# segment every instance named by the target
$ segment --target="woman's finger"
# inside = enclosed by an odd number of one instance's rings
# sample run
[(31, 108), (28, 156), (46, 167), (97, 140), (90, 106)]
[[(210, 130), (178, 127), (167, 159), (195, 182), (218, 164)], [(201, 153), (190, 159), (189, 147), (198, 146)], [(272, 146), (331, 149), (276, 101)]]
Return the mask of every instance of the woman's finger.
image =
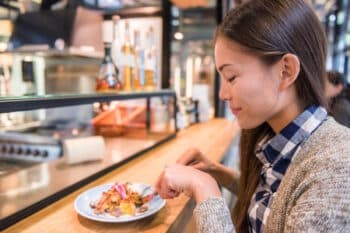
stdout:
[(199, 157), (200, 153), (197, 149), (192, 148), (192, 149), (187, 150), (177, 161), (176, 163), (184, 165), (188, 165), (193, 162), (197, 160), (198, 160), (198, 155)]
[(169, 195), (169, 191), (172, 190), (169, 186), (168, 176), (166, 174), (166, 168), (163, 173), (162, 180), (161, 178), (160, 185), (160, 195), (161, 197), (166, 199), (171, 197), (171, 195)]
[(179, 192), (178, 192), (174, 190), (170, 189), (169, 191), (168, 189), (167, 197), (172, 199), (173, 198), (177, 197), (178, 195), (179, 197)]
[(203, 162), (199, 162), (195, 163), (192, 165), (191, 166), (196, 169), (201, 170), (205, 170)]
[(154, 194), (159, 194), (159, 193), (161, 189), (161, 183), (164, 175), (164, 171), (163, 171), (160, 176), (159, 176), (155, 186), (155, 189)]

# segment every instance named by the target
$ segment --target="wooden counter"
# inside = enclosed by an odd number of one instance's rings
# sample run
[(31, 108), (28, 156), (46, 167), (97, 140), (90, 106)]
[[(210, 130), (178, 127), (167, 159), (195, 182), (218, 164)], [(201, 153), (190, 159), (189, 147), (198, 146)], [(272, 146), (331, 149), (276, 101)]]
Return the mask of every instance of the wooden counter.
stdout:
[(189, 201), (188, 197), (184, 195), (172, 200), (167, 200), (166, 206), (158, 213), (150, 217), (135, 222), (119, 224), (103, 223), (92, 221), (80, 216), (75, 212), (73, 204), (77, 196), (81, 193), (91, 188), (102, 184), (111, 183), (118, 181), (125, 182), (123, 181), (139, 182), (153, 184), (155, 183), (165, 164), (174, 163), (179, 156), (189, 147), (196, 147), (213, 160), (218, 161), (222, 158), (239, 129), (236, 123), (223, 119), (214, 119), (206, 123), (196, 125), (179, 132), (176, 138), (146, 153), (93, 182), (76, 191), (53, 204), (8, 228), (3, 232), (30, 232), (34, 233), (43, 232), (71, 233), (94, 232), (167, 232), (179, 215)]

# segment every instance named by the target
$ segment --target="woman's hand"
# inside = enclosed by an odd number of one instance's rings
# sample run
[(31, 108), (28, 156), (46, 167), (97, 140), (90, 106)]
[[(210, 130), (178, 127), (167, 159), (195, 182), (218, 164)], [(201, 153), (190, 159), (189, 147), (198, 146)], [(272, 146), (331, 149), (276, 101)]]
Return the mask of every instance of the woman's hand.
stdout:
[(220, 197), (221, 195), (219, 188), (215, 180), (208, 174), (191, 167), (177, 164), (166, 166), (159, 178), (156, 185), (156, 191), (161, 197), (166, 199), (171, 198), (177, 197), (182, 192), (189, 196), (193, 196), (197, 203), (201, 202), (210, 197)]
[(237, 171), (234, 177), (234, 171), (230, 168), (226, 167), (220, 163), (214, 162), (210, 160), (205, 156), (198, 149), (192, 148), (186, 151), (177, 161), (177, 163), (195, 168), (205, 172), (209, 174), (221, 185), (225, 187), (233, 192), (237, 192), (238, 180), (239, 175)]
[(216, 167), (214, 162), (211, 161), (202, 154), (199, 150), (195, 148), (191, 148), (186, 151), (185, 152), (177, 161), (178, 164), (180, 164), (188, 166), (192, 166), (192, 167), (209, 173)]

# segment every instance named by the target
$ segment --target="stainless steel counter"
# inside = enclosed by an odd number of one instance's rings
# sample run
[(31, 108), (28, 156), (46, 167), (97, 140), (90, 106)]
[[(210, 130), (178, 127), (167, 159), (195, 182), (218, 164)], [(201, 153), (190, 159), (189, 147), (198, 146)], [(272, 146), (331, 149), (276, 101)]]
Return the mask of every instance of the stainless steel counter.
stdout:
[(14, 172), (31, 167), (32, 166), (37, 165), (37, 163), (33, 163), (23, 162), (15, 161), (17, 162), (12, 161), (0, 160), (0, 180), (1, 178), (1, 177)]

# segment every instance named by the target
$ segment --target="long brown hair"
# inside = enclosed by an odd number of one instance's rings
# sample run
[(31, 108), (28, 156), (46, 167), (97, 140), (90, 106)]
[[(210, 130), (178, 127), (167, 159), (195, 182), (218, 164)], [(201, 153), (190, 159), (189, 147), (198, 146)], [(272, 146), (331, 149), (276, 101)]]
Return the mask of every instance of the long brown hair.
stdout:
[[(297, 95), (300, 102), (304, 108), (312, 104), (327, 107), (327, 102), (324, 95), (324, 83), (326, 75), (325, 69), (326, 49), (326, 38), (322, 26), (317, 17), (307, 3), (302, 0), (251, 0), (235, 8), (228, 13), (217, 29), (215, 39), (222, 36), (239, 44), (250, 52), (261, 58), (267, 65), (275, 63), (285, 54), (290, 53), (295, 55), (299, 58), (300, 64), (300, 72), (295, 82)], [(275, 134), (266, 122), (256, 128), (242, 131), (240, 143), (240, 168), (241, 172), (240, 183), (238, 194), (238, 200), (232, 214), (233, 221), (238, 233), (242, 233), (249, 232), (247, 213), (251, 198), (255, 191), (258, 183), (261, 169), (261, 164), (255, 155), (255, 150), (258, 142), (266, 136), (271, 137)]]

